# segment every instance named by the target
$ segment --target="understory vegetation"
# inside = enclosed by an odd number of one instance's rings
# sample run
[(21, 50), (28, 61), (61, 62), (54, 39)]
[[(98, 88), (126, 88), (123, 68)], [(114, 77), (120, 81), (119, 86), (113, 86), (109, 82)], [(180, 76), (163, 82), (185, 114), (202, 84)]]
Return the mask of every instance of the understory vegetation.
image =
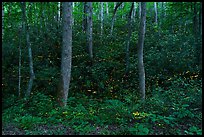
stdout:
[[(4, 35), (2, 49), (2, 134), (7, 135), (96, 135), (202, 135), (202, 69), (199, 64), (200, 48), (203, 39), (200, 36), (196, 41), (191, 29), (183, 30), (180, 25), (186, 20), (184, 19), (179, 22), (174, 22), (174, 31), (168, 29), (171, 16), (183, 17), (179, 13), (173, 16), (173, 14), (177, 11), (169, 6), (170, 14), (161, 24), (160, 29), (152, 25), (153, 19), (147, 11), (147, 19), (144, 49), (144, 59), (146, 83), (146, 97), (144, 102), (140, 99), (138, 75), (138, 64), (137, 49), (139, 20), (137, 17), (134, 22), (130, 44), (130, 66), (128, 75), (125, 72), (125, 52), (127, 33), (127, 24), (126, 17), (120, 18), (120, 12), (117, 13), (117, 19), (114, 25), (114, 31), (112, 36), (109, 34), (111, 26), (111, 16), (104, 20), (104, 28), (103, 37), (100, 37), (100, 21), (95, 20), (93, 24), (93, 63), (90, 63), (86, 47), (86, 37), (81, 27), (82, 21), (81, 17), (75, 16), (74, 24), (73, 28), (72, 65), (70, 86), (68, 99), (66, 107), (59, 107), (56, 101), (57, 91), (60, 76), (61, 54), (62, 41), (61, 37), (62, 33), (56, 26), (54, 21), (50, 27), (48, 23), (46, 30), (41, 30), (39, 26), (34, 26), (30, 25), (30, 39), (32, 46), (35, 77), (30, 98), (18, 97), (18, 80), (19, 32), (17, 27), (10, 28), (4, 26)], [(29, 79), (29, 63), (25, 41), (22, 41), (22, 57), (21, 76), (22, 74), (21, 89), (23, 95), (26, 90)], [(17, 26), (17, 19), (13, 19), (13, 24)], [(5, 25), (9, 20), (4, 19)], [(171, 22), (175, 21), (171, 18)]]

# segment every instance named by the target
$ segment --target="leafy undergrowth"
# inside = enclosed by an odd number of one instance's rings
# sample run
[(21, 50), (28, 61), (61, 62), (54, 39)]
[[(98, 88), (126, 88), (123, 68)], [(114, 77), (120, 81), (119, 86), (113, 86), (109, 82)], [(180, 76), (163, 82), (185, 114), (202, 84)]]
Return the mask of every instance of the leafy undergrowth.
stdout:
[[(30, 100), (26, 101), (23, 99), (18, 100), (14, 105), (3, 110), (2, 118), (3, 122), (2, 131), (3, 135), (48, 135), (116, 135), (120, 134), (125, 135), (168, 135), (172, 134), (177, 135), (202, 135), (202, 100), (201, 81), (197, 80), (193, 80), (187, 81), (178, 76), (171, 80), (172, 85), (166, 90), (162, 87), (158, 87), (153, 90), (152, 93), (147, 95), (145, 102), (139, 101), (140, 100), (135, 101), (134, 96), (130, 97), (130, 95), (124, 96), (123, 99), (111, 99), (105, 98), (99, 99), (82, 94), (77, 94), (73, 97), (69, 96), (67, 107), (63, 108), (58, 108), (54, 100), (55, 100), (52, 96), (48, 96), (40, 92), (34, 93)], [(181, 85), (184, 88), (180, 88)]]

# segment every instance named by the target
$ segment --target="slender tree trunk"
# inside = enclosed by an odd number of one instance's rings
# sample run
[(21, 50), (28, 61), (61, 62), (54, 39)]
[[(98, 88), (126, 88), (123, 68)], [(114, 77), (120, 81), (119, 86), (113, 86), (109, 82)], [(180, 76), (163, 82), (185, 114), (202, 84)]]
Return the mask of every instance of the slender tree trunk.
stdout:
[(35, 78), (33, 67), (32, 51), (30, 41), (29, 30), (29, 26), (27, 22), (26, 13), (26, 3), (24, 2), (22, 2), (22, 6), (23, 20), (24, 24), (23, 22), (24, 28), (23, 26), (26, 37), (26, 44), (28, 48), (29, 63), (30, 71), (30, 77), (27, 90), (26, 95), (26, 97), (29, 97), (32, 89), (33, 81)]
[(130, 73), (129, 72), (129, 64), (130, 66), (129, 59), (129, 51), (130, 39), (132, 31), (132, 28), (131, 17), (134, 5), (134, 2), (132, 2), (132, 5), (129, 13), (128, 20), (128, 25), (127, 23), (128, 29), (127, 43), (126, 48), (126, 74)]
[(114, 2), (114, 10), (116, 6), (116, 4), (117, 2)]
[(110, 34), (112, 35), (113, 31), (114, 22), (116, 17), (116, 13), (118, 8), (123, 2), (119, 2), (121, 3), (117, 3), (117, 5), (115, 7), (113, 17), (112, 17), (111, 30)]
[(103, 31), (103, 10), (104, 10), (103, 6), (103, 2), (101, 2), (101, 8), (100, 13), (101, 27), (101, 32), (100, 35), (102, 39)]
[(87, 32), (86, 30), (87, 34), (86, 32), (87, 36), (87, 45), (89, 53), (89, 55), (92, 63), (93, 56), (92, 45), (92, 2), (87, 2), (87, 11), (88, 15), (87, 22)]
[(18, 90), (18, 97), (21, 97), (21, 52), (22, 38), (22, 28), (19, 27), (19, 77)]
[(157, 4), (158, 3), (154, 2), (154, 6), (155, 18), (155, 22), (157, 26), (158, 24), (158, 20), (157, 17), (158, 19), (157, 10)]
[(61, 3), (59, 1), (57, 4), (57, 29), (61, 28), (60, 27), (61, 21), (61, 15), (60, 17), (61, 13)]
[[(73, 11), (74, 13), (75, 2), (73, 2)], [(74, 25), (74, 17), (72, 17), (73, 23), (73, 27)]]
[(163, 2), (164, 10), (164, 17), (166, 17), (166, 2)]
[(87, 28), (86, 29), (87, 25), (87, 14), (86, 16), (87, 12), (87, 2), (84, 2), (84, 7), (83, 5), (84, 9), (83, 18), (82, 28), (84, 32), (85, 32)]
[[(102, 10), (98, 10), (98, 20), (100, 20), (101, 16), (100, 11)], [(99, 1), (98, 4), (98, 9), (101, 9), (101, 5)]]
[[(121, 9), (123, 9), (125, 4), (125, 3), (124, 1), (121, 5)], [(124, 14), (122, 14), (121, 18), (123, 19), (124, 18)]]
[(109, 2), (106, 2), (106, 14), (107, 18), (109, 14), (108, 3)]
[(13, 24), (12, 20), (14, 19), (12, 17), (14, 16), (11, 16), (12, 10), (12, 2), (9, 2), (8, 15), (9, 19), (8, 23), (10, 28), (12, 28)]
[(3, 34), (4, 30), (3, 28), (4, 28), (3, 22), (4, 16), (4, 12), (3, 1), (2, 3), (2, 38), (3, 40), (3, 36), (4, 32)]
[(136, 2), (134, 2), (134, 6), (132, 14), (133, 21), (135, 21), (136, 12), (137, 6), (136, 7)]
[(67, 104), (67, 100), (69, 91), (69, 89), (71, 74), (72, 54), (72, 2), (63, 2), (62, 5), (62, 13), (63, 33), (62, 51), (61, 68), (60, 88), (58, 92), (58, 99), (60, 106), (64, 106), (64, 108)]
[(141, 16), (141, 2), (137, 2), (140, 4), (138, 4), (139, 14), (139, 20)]
[(200, 30), (199, 28), (201, 37), (202, 39), (202, 3), (200, 3), (200, 17), (199, 15), (200, 23)]
[(145, 35), (146, 19), (146, 2), (141, 2), (141, 12), (140, 27), (139, 33), (138, 48), (138, 62), (139, 78), (139, 89), (142, 96), (142, 100), (146, 99), (145, 98), (145, 73), (143, 59), (143, 48)]

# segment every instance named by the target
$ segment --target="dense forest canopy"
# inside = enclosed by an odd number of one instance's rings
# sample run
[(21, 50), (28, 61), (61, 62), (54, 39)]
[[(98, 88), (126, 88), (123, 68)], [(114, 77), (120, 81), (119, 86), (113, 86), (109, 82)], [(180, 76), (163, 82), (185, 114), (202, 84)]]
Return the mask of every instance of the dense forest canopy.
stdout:
[(2, 134), (89, 134), (93, 135), (98, 134), (148, 135), (173, 134), (202, 134), (202, 128), (202, 6), (202, 2), (2, 2), (2, 123)]

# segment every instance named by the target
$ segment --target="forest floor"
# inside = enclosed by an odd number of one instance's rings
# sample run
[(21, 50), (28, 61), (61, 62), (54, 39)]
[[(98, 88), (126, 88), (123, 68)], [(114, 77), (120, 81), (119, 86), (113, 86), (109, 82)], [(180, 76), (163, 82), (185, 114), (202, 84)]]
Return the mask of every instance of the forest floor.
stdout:
[[(19, 127), (16, 125), (11, 123), (6, 125), (2, 125), (2, 135), (27, 135), (25, 134), (34, 135), (54, 135), (58, 132), (59, 133), (63, 131), (63, 135), (76, 135), (79, 134), (75, 132), (72, 128), (68, 127), (67, 126), (62, 124), (49, 126), (45, 125), (41, 125), (35, 126), (33, 130), (25, 130), (20, 127)], [(101, 127), (98, 126), (94, 128), (96, 129), (92, 131), (86, 134), (90, 135), (100, 135), (100, 134), (104, 129), (105, 128)], [(114, 125), (108, 125), (107, 128), (110, 132), (117, 132), (119, 129), (119, 127)]]

